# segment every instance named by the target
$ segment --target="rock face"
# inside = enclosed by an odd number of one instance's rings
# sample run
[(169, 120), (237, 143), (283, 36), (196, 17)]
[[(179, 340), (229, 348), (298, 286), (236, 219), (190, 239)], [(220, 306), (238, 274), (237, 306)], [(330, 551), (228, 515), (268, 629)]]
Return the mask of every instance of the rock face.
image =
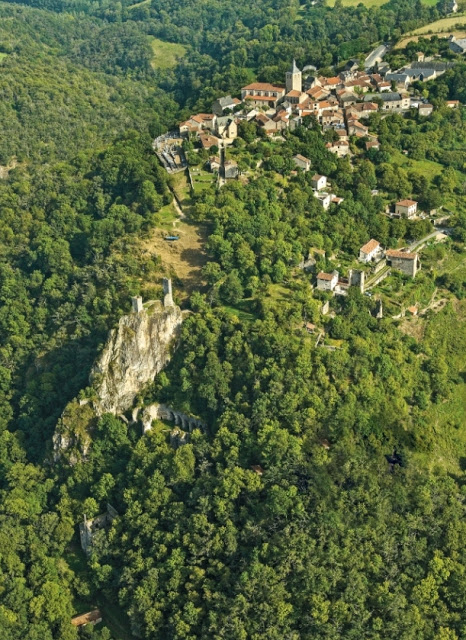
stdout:
[(107, 412), (119, 415), (132, 407), (135, 397), (166, 365), (170, 359), (174, 341), (179, 336), (182, 320), (182, 313), (179, 307), (172, 305), (164, 307), (156, 302), (152, 306), (122, 317), (117, 328), (111, 331), (107, 342), (91, 373), (91, 383), (97, 394), (97, 399), (93, 404), (98, 415)]

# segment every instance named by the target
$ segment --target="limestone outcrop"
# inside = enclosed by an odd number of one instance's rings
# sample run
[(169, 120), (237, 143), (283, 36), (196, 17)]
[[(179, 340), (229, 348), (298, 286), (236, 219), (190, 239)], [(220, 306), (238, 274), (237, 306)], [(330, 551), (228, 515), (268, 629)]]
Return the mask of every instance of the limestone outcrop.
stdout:
[(121, 414), (131, 408), (137, 395), (169, 362), (176, 338), (179, 336), (182, 320), (182, 313), (179, 307), (173, 304), (163, 307), (158, 301), (138, 311), (122, 317), (117, 328), (111, 331), (107, 342), (91, 373), (91, 383), (97, 394), (93, 404), (98, 415), (108, 412), (115, 414)]

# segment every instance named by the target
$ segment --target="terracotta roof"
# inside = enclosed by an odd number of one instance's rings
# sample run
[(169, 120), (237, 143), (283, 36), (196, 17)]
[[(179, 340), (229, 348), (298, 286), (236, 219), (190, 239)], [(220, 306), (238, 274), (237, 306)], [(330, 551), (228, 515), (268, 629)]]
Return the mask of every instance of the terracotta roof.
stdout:
[(367, 254), (370, 253), (376, 249), (380, 246), (380, 243), (374, 239), (371, 239), (359, 250)]
[(322, 80), (328, 85), (336, 85), (341, 83), (341, 79), (337, 76), (333, 77), (327, 78), (325, 78)]
[(233, 102), (236, 105), (241, 104), (242, 101), (240, 99), (236, 98), (235, 99), (234, 97)]
[(406, 309), (411, 313), (411, 314), (416, 315), (418, 311), (417, 307), (415, 306), (411, 306)]
[(284, 87), (280, 86), (273, 85), (269, 83), (262, 83), (258, 82), (256, 83), (252, 83), (242, 88), (242, 90), (250, 90), (254, 91), (258, 90), (263, 91), (283, 91)]
[(321, 178), (326, 177), (318, 174), (316, 174), (312, 176), (312, 180), (314, 181), (318, 181)]
[(273, 96), (263, 96), (253, 95), (249, 95), (244, 99), (247, 99), (255, 101), (266, 101), (268, 102), (277, 100), (277, 98)]
[(333, 274), (329, 274), (324, 272), (320, 272), (317, 276), (317, 279), (320, 280), (330, 281), (335, 277)]
[(417, 205), (417, 202), (409, 199), (405, 199), (395, 203), (398, 205), (406, 207), (409, 207), (413, 205)]
[(190, 116), (190, 120), (201, 123), (205, 121), (213, 120), (215, 116), (212, 114), (198, 114)]
[(305, 324), (305, 328), (308, 330), (312, 331), (316, 329), (316, 325), (312, 323), (308, 322)]
[(270, 120), (265, 114), (260, 113), (256, 115), (255, 119), (256, 121), (264, 123), (264, 124)]
[(400, 258), (400, 259), (413, 260), (417, 258), (417, 254), (415, 253), (405, 252), (398, 250), (394, 250), (390, 249), (385, 252), (387, 257)]
[(288, 97), (299, 97), (301, 94), (301, 92), (297, 90), (291, 90), (285, 95)]
[(90, 623), (96, 623), (97, 621), (102, 619), (101, 611), (97, 609), (78, 616), (72, 617), (71, 624), (78, 627), (83, 626)]
[(207, 135), (200, 135), (200, 139), (202, 147), (207, 148), (209, 148), (213, 146), (218, 146), (219, 142), (219, 139), (213, 136)]

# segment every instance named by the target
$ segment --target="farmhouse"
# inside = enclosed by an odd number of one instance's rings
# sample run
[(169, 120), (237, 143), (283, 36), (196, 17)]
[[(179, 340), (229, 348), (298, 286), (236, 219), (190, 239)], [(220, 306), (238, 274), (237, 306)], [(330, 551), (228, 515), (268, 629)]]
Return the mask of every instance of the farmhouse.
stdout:
[(331, 273), (320, 272), (317, 276), (317, 289), (321, 290), (334, 291), (337, 284), (339, 275), (338, 271), (335, 271)]
[(312, 188), (318, 191), (322, 190), (323, 189), (327, 186), (327, 177), (322, 175), (316, 174), (312, 176), (311, 180), (311, 184)]
[(396, 203), (395, 208), (395, 215), (399, 216), (403, 216), (409, 218), (411, 218), (416, 215), (417, 209), (417, 202), (409, 199), (405, 199), (400, 201)]
[(421, 267), (418, 255), (417, 253), (413, 253), (396, 250), (386, 250), (385, 255), (388, 264), (392, 266), (392, 268), (397, 269), (409, 276), (414, 278), (417, 272)]
[(359, 261), (364, 263), (368, 263), (375, 260), (379, 257), (381, 257), (382, 249), (379, 242), (374, 239), (370, 239), (364, 246), (360, 248), (359, 257)]
[(297, 155), (293, 156), (293, 160), (296, 166), (304, 171), (309, 171), (311, 166), (311, 161), (307, 158), (303, 156), (300, 154), (295, 154)]
[(419, 115), (424, 116), (430, 116), (433, 111), (433, 105), (426, 103), (420, 103), (418, 109)]

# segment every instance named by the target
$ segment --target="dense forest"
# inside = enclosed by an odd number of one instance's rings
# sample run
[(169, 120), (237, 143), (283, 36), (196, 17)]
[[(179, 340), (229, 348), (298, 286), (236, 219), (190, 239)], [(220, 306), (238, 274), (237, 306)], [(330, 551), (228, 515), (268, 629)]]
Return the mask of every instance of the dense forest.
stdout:
[[(280, 82), (291, 57), (325, 70), (440, 16), (437, 8), (406, 0), (392, 0), (379, 8), (328, 6), (291, 0), (190, 2), (91, 2), (87, 0), (0, 2), (0, 405), (0, 627), (2, 640), (72, 640), (78, 637), (164, 639), (394, 639), (459, 640), (466, 637), (465, 526), (465, 280), (461, 260), (466, 239), (465, 111), (445, 109), (445, 98), (465, 100), (466, 65), (459, 64), (421, 90), (437, 108), (432, 118), (371, 115), (370, 126), (380, 139), (380, 150), (366, 152), (361, 141), (353, 140), (354, 165), (329, 153), (319, 127), (311, 121), (288, 137), (279, 154), (257, 131), (245, 126), (232, 152), (244, 171), (263, 163), (260, 178), (193, 196), (190, 219), (209, 228), (204, 283), (184, 304), (190, 309), (174, 359), (140, 400), (166, 402), (203, 418), (208, 428), (193, 432), (189, 444), (175, 450), (161, 421), (148, 435), (110, 414), (96, 421), (89, 458), (73, 466), (51, 458), (52, 434), (65, 407), (88, 383), (90, 369), (111, 327), (129, 308), (130, 295), (159, 296), (163, 266), (142, 250), (139, 240), (160, 225), (173, 185), (152, 151), (151, 140), (196, 110), (210, 110), (213, 99), (254, 79)], [(332, 255), (351, 256), (371, 236), (392, 247), (430, 232), (429, 220), (411, 222), (380, 217), (383, 197), (370, 194), (377, 186), (387, 199), (414, 196), (428, 209), (447, 203), (454, 211), (448, 247), (429, 250), (418, 283), (421, 298), (440, 287), (449, 299), (440, 313), (428, 314), (422, 336), (413, 336), (389, 319), (375, 319), (375, 301), (356, 291), (335, 304), (324, 328), (339, 349), (316, 349), (302, 322), (319, 319), (321, 302), (296, 266), (312, 246), (326, 251), (321, 268), (333, 269)], [(291, 156), (303, 152), (317, 170), (330, 177), (344, 201), (339, 210), (323, 211), (313, 196), (308, 175), (292, 175)], [(79, 548), (78, 522), (102, 512), (109, 501), (120, 515), (98, 538), (87, 561)], [(152, 45), (154, 38), (183, 45), (187, 53), (171, 69), (159, 66)], [(108, 612), (103, 625), (78, 631), (69, 620), (96, 603)], [(442, 45), (435, 40), (418, 45), (435, 54)], [(401, 453), (402, 466), (387, 463), (395, 448)], [(408, 289), (408, 280), (393, 275), (395, 286)], [(409, 164), (398, 161), (406, 151)]]

